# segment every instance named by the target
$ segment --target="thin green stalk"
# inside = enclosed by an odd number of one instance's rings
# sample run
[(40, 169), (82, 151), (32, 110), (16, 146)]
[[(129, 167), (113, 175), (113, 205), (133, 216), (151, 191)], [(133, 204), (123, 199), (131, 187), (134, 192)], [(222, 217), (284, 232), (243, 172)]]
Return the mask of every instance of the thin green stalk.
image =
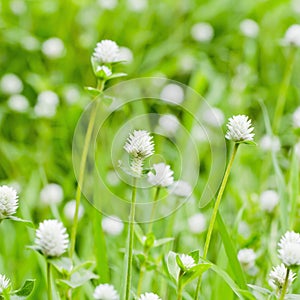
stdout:
[(279, 300), (284, 300), (285, 296), (287, 291), (289, 278), (290, 270), (291, 269), (287, 268), (286, 276), (285, 277), (285, 281), (280, 295)]
[[(95, 122), (98, 108), (99, 102), (97, 102), (92, 110), (90, 118), (88, 125), (87, 132), (85, 138), (82, 155), (80, 165), (78, 183), (76, 191), (76, 198), (75, 196), (76, 204), (74, 218), (71, 231), (71, 239), (69, 252), (69, 256), (72, 260), (74, 254), (76, 241), (76, 237), (78, 224), (78, 216), (80, 204), (81, 196), (81, 188), (83, 184), (84, 180), (84, 175), (88, 152), (92, 135), (93, 129)], [(99, 91), (102, 92), (104, 87), (104, 81), (98, 81), (97, 88), (99, 88)]]
[(50, 262), (47, 261), (47, 290), (48, 300), (52, 300), (52, 291), (51, 276), (51, 266)]
[[(206, 259), (208, 252), (212, 234), (218, 211), (221, 200), (228, 180), (233, 163), (239, 146), (239, 143), (235, 143), (234, 146), (232, 154), (226, 169), (220, 188), (218, 192), (216, 201), (213, 210), (212, 217), (211, 217), (206, 238), (204, 247), (203, 258)], [(196, 291), (194, 299), (197, 300), (199, 295), (201, 283), (202, 275), (198, 277), (198, 279)]]
[(177, 292), (177, 300), (182, 300), (182, 292), (183, 288), (181, 280), (181, 275), (182, 277), (183, 272), (181, 269), (178, 276)]
[(277, 134), (279, 127), (282, 115), (283, 114), (286, 101), (286, 97), (292, 73), (296, 52), (296, 47), (290, 47), (290, 48), (283, 77), (280, 88), (276, 105), (273, 121), (273, 130), (274, 134)]
[(127, 254), (128, 252), (127, 259), (127, 272), (125, 280), (125, 300), (129, 300), (130, 298), (131, 281), (132, 277), (132, 267), (133, 255), (134, 235), (134, 230), (135, 212), (136, 192), (136, 178), (134, 178), (133, 183), (132, 192), (131, 207), (130, 211), (129, 230), (128, 235)]
[(159, 185), (156, 190), (155, 197), (154, 195), (154, 200), (151, 212), (150, 219), (149, 227), (148, 229), (148, 233), (152, 232), (153, 224), (153, 219), (154, 219), (157, 207), (157, 201), (159, 197), (160, 189)]

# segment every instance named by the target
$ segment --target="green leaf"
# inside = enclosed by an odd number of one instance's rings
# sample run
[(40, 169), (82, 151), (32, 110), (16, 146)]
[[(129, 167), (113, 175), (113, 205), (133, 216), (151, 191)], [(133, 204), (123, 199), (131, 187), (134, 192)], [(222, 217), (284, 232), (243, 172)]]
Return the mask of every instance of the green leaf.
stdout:
[(144, 245), (144, 236), (145, 236), (143, 231), (141, 227), (140, 228), (139, 224), (135, 224), (134, 228), (134, 232), (137, 238), (141, 245)]
[(211, 267), (211, 264), (209, 263), (201, 263), (193, 267), (184, 273), (181, 278), (181, 282), (182, 286), (184, 286), (188, 284), (190, 282), (197, 278), (205, 272)]
[(99, 90), (95, 88), (91, 87), (84, 87), (84, 90), (88, 92), (92, 97), (96, 97), (99, 96), (102, 92)]
[(177, 264), (176, 259), (177, 254), (175, 252), (171, 251), (167, 254), (166, 259), (167, 269), (170, 276), (172, 278), (177, 282), (178, 278), (178, 276), (180, 269)]
[(174, 238), (161, 238), (163, 239), (155, 240), (153, 247), (155, 247), (153, 248), (161, 246), (170, 242), (174, 241)]
[(19, 289), (12, 292), (12, 294), (14, 294), (21, 297), (26, 297), (30, 295), (34, 288), (35, 283), (35, 279), (29, 279), (27, 280), (26, 280), (23, 286)]
[(187, 254), (190, 256), (194, 259), (195, 263), (198, 264), (200, 256), (199, 250), (193, 250), (195, 251), (191, 251), (191, 252)]
[(265, 295), (269, 295), (272, 294), (272, 290), (271, 292), (270, 290), (256, 285), (248, 284), (249, 287), (255, 291), (256, 291), (260, 293)]
[(147, 249), (151, 249), (155, 242), (155, 235), (152, 233), (148, 233), (144, 242), (144, 247)]
[(81, 286), (87, 282), (92, 279), (97, 279), (100, 277), (88, 270), (82, 269), (72, 274), (70, 280), (66, 280), (62, 279), (58, 280), (58, 283), (62, 283), (74, 289)]
[(127, 76), (127, 74), (125, 73), (115, 73), (108, 77), (109, 80), (112, 79), (123, 77)]
[(76, 272), (81, 269), (86, 268), (84, 269), (89, 269), (94, 268), (96, 264), (95, 261), (86, 261), (82, 263), (75, 266), (74, 267), (71, 272), (71, 274)]
[(6, 218), (9, 219), (13, 221), (18, 222), (24, 223), (28, 226), (32, 228), (34, 228), (34, 225), (31, 221), (22, 219), (14, 216), (10, 216)]
[(180, 269), (184, 271), (186, 271), (186, 268), (182, 262), (179, 254), (177, 254), (176, 257), (176, 262)]
[(61, 257), (59, 258), (49, 258), (48, 260), (54, 267), (59, 273), (64, 274), (70, 274), (73, 268), (73, 265), (72, 260), (66, 257)]
[(236, 280), (240, 288), (246, 290), (247, 286), (244, 272), (237, 258), (237, 251), (227, 230), (227, 228), (222, 218), (220, 213), (218, 211), (216, 222), (217, 220), (218, 228), (219, 232), (221, 236), (225, 251), (229, 261), (230, 261), (230, 266), (232, 270)]

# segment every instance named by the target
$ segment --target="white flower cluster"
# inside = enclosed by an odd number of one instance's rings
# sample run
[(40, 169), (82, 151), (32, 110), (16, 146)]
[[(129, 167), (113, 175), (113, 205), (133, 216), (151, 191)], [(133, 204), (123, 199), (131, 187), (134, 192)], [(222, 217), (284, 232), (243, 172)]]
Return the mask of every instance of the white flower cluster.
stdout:
[(283, 39), (283, 44), (289, 46), (300, 47), (300, 25), (298, 24), (292, 24), (287, 30)]
[(0, 220), (8, 217), (16, 213), (16, 211), (18, 207), (18, 196), (16, 191), (14, 188), (4, 185), (0, 187)]
[(179, 256), (182, 263), (187, 270), (188, 270), (195, 266), (196, 265), (195, 262), (194, 258), (189, 255), (184, 254), (180, 254)]
[(113, 286), (109, 284), (99, 284), (95, 289), (93, 295), (94, 299), (99, 300), (118, 300), (120, 299), (118, 294), (114, 287), (115, 286)]
[(300, 234), (293, 231), (287, 231), (281, 238), (278, 244), (279, 249), (278, 250), (279, 256), (283, 263), (288, 267), (296, 266), (300, 266)]
[(261, 209), (269, 213), (273, 212), (275, 208), (279, 201), (279, 196), (277, 192), (273, 190), (265, 190), (260, 196), (260, 203)]
[(109, 64), (114, 63), (120, 61), (120, 51), (119, 47), (114, 41), (108, 40), (102, 40), (101, 42), (97, 43), (97, 44), (94, 50), (93, 57), (98, 63), (103, 64)]
[[(287, 269), (284, 264), (281, 264), (273, 268), (269, 274), (269, 284), (273, 289), (277, 289), (281, 290), (284, 284), (287, 273)], [(296, 278), (296, 274), (291, 271), (289, 272), (288, 283), (288, 287), (290, 286), (295, 279)]]
[(50, 118), (54, 117), (56, 113), (57, 107), (59, 104), (59, 98), (57, 94), (52, 91), (48, 90), (47, 90), (40, 93), (37, 98), (37, 102), (34, 108), (35, 115), (39, 117)]
[(246, 268), (244, 269), (249, 269), (254, 267), (256, 258), (257, 257), (256, 254), (253, 249), (248, 248), (244, 248), (244, 249), (239, 250), (238, 255), (238, 259), (241, 264)]
[(225, 137), (229, 140), (231, 140), (235, 142), (242, 142), (253, 141), (254, 133), (252, 133), (254, 129), (252, 126), (251, 121), (248, 117), (249, 116), (241, 115), (236, 115), (229, 119), (229, 121), (227, 125), (228, 130)]
[(151, 170), (148, 174), (148, 179), (149, 183), (153, 186), (163, 187), (167, 187), (173, 184), (174, 180), (173, 175), (174, 172), (171, 170), (170, 166), (163, 163), (153, 164), (154, 174)]
[(51, 205), (52, 204), (58, 204), (62, 202), (63, 198), (63, 190), (61, 186), (57, 184), (53, 183), (47, 185), (41, 190), (40, 195), (41, 201), (45, 204)]
[(157, 294), (151, 293), (145, 292), (147, 293), (142, 294), (139, 298), (138, 300), (161, 300), (161, 299)]

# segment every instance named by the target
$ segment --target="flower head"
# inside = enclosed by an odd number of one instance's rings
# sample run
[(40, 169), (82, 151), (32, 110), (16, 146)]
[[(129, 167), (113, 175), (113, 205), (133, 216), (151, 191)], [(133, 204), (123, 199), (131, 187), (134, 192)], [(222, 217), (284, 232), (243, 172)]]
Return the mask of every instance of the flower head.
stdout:
[(0, 89), (6, 94), (18, 94), (22, 92), (23, 88), (23, 84), (21, 80), (17, 75), (9, 73), (10, 74), (6, 74), (1, 78), (0, 85)]
[(296, 24), (292, 25), (291, 25), (287, 30), (283, 39), (283, 43), (286, 45), (291, 46), (300, 47), (300, 25)]
[(0, 187), (0, 220), (8, 217), (16, 213), (16, 211), (18, 207), (18, 196), (16, 191), (14, 188), (4, 185)]
[(63, 42), (60, 38), (56, 37), (52, 37), (45, 41), (42, 45), (42, 50), (43, 54), (47, 56), (50, 59), (56, 59), (62, 57), (65, 51), (65, 47)]
[[(279, 265), (273, 268), (269, 274), (269, 285), (274, 289), (278, 288), (277, 289), (281, 290), (284, 284), (286, 276), (287, 270), (288, 269), (282, 264)], [(296, 274), (294, 273), (290, 270), (288, 281), (288, 287), (289, 287), (296, 277)]]
[(66, 250), (69, 242), (68, 235), (65, 228), (62, 223), (56, 220), (46, 220), (39, 224), (39, 227), (36, 231), (36, 236), (35, 243), (37, 250), (41, 251), (44, 256), (48, 257), (58, 257), (62, 255)]
[(207, 42), (211, 41), (214, 35), (214, 28), (208, 23), (203, 22), (201, 23), (197, 23), (192, 26), (191, 30), (191, 34), (194, 40), (198, 41), (199, 42)]
[(155, 172), (155, 175), (151, 170), (148, 174), (148, 182), (154, 186), (165, 187), (169, 186), (174, 183), (173, 173), (174, 173), (170, 168), (170, 166), (164, 163), (153, 164), (153, 168)]
[(205, 216), (201, 213), (198, 213), (192, 216), (188, 219), (188, 224), (189, 228), (192, 233), (197, 234), (202, 233), (206, 228), (206, 220)]
[[(74, 218), (76, 207), (76, 200), (69, 200), (65, 205), (63, 211), (65, 216), (68, 221), (72, 222)], [(84, 207), (80, 204), (78, 212), (78, 219), (81, 219), (83, 217), (84, 211)]]
[(172, 186), (171, 191), (172, 194), (179, 197), (187, 197), (192, 194), (192, 189), (191, 185), (187, 182), (182, 180), (177, 180), (179, 181), (175, 181)]
[(195, 262), (194, 258), (189, 255), (184, 254), (180, 254), (179, 256), (182, 263), (187, 270), (190, 269), (195, 266)]
[(278, 244), (279, 250), (278, 249), (279, 256), (283, 262), (286, 266), (299, 266), (300, 264), (300, 234), (292, 231), (287, 231), (281, 238)]
[(147, 293), (147, 292), (143, 294), (139, 297), (139, 299), (137, 300), (161, 300), (161, 299), (157, 294), (151, 293)]
[(4, 290), (5, 290), (9, 287), (10, 283), (10, 280), (8, 278), (7, 279), (5, 275), (0, 274), (0, 295), (2, 294)]
[(277, 192), (273, 190), (265, 190), (260, 196), (260, 203), (261, 209), (270, 213), (274, 210), (275, 206), (278, 204), (279, 200), (279, 196)]
[(247, 269), (253, 267), (255, 263), (256, 257), (256, 255), (253, 249), (244, 248), (244, 249), (239, 250), (238, 255), (238, 259), (241, 264)]
[(98, 63), (108, 63), (108, 64), (120, 61), (120, 56), (119, 47), (114, 41), (108, 40), (102, 40), (101, 42), (97, 43), (97, 44), (94, 50), (93, 57)]
[(124, 224), (123, 224), (122, 220), (115, 216), (110, 216), (102, 219), (102, 225), (103, 231), (110, 235), (115, 236), (121, 234), (124, 228)]
[(52, 183), (47, 185), (41, 190), (40, 195), (40, 197), (42, 202), (49, 205), (52, 204), (57, 204), (63, 201), (63, 190), (61, 186), (57, 184), (53, 183)]
[(112, 285), (108, 284), (99, 284), (95, 289), (93, 295), (94, 299), (101, 300), (119, 300), (119, 296), (117, 292)]
[(259, 31), (259, 27), (257, 23), (254, 20), (250, 19), (244, 19), (240, 24), (240, 29), (244, 36), (251, 38), (256, 38), (258, 35)]
[(266, 134), (261, 139), (259, 143), (260, 146), (263, 151), (271, 151), (276, 152), (280, 151), (281, 147), (281, 143), (279, 138), (277, 136), (273, 136)]
[(229, 121), (227, 125), (228, 130), (225, 137), (229, 140), (236, 142), (253, 141), (254, 133), (251, 133), (254, 129), (251, 124), (251, 120), (247, 117), (249, 116), (241, 115), (236, 115), (229, 119)]

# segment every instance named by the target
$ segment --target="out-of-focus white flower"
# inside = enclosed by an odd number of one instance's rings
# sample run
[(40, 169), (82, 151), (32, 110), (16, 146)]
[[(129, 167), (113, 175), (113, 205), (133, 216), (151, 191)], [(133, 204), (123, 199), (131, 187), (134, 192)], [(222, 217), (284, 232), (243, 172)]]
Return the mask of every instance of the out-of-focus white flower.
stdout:
[(1, 89), (3, 93), (12, 95), (13, 94), (18, 94), (22, 92), (23, 88), (23, 84), (19, 77), (14, 74), (12, 74), (8, 73), (10, 74), (5, 74), (2, 78), (0, 84)]
[(57, 204), (63, 201), (63, 190), (61, 186), (57, 184), (53, 183), (52, 183), (47, 185), (41, 190), (40, 195), (40, 197), (42, 202), (49, 205), (53, 204)]
[(12, 0), (14, 1), (10, 1), (10, 8), (12, 12), (16, 15), (21, 15), (25, 13), (27, 9), (27, 8), (26, 4), (24, 0)]
[(256, 258), (257, 257), (253, 249), (244, 248), (244, 249), (239, 250), (238, 255), (238, 259), (241, 264), (247, 269), (254, 267)]
[(127, 153), (131, 156), (131, 169), (137, 176), (141, 176), (142, 175), (143, 167), (144, 160), (148, 157), (154, 154), (154, 144), (152, 140), (154, 138), (147, 131), (143, 130), (134, 130), (132, 134), (129, 135), (125, 144), (124, 148)]
[(201, 23), (197, 23), (192, 26), (191, 31), (191, 36), (192, 36), (194, 40), (201, 42), (207, 42), (211, 41), (214, 35), (214, 30), (210, 23), (203, 22)]
[(51, 59), (55, 59), (59, 58), (63, 56), (65, 51), (65, 47), (63, 42), (60, 38), (56, 37), (54, 37), (47, 39), (42, 45), (42, 51), (44, 55)]
[[(63, 211), (65, 216), (68, 221), (73, 221), (75, 215), (76, 205), (76, 200), (69, 200), (65, 205)], [(84, 207), (80, 204), (78, 212), (78, 220), (79, 220), (83, 217), (84, 211)]]
[(174, 180), (173, 176), (174, 172), (170, 169), (170, 166), (163, 163), (153, 164), (154, 174), (151, 170), (148, 174), (148, 181), (152, 186), (167, 187), (173, 184)]
[(22, 113), (27, 111), (29, 107), (29, 103), (27, 98), (24, 96), (20, 94), (15, 94), (17, 95), (12, 95), (8, 100), (8, 105), (11, 110)]
[(124, 228), (124, 225), (121, 219), (116, 216), (110, 216), (102, 219), (102, 225), (103, 231), (110, 235), (115, 236), (121, 234)]
[(0, 274), (0, 296), (3, 292), (3, 291), (7, 289), (10, 285), (10, 280), (4, 275)]
[(35, 36), (31, 36), (27, 35), (29, 36), (23, 36), (20, 41), (22, 47), (28, 51), (34, 51), (39, 49), (40, 47), (40, 43), (37, 38), (33, 37)]
[(279, 201), (279, 196), (277, 192), (273, 190), (265, 190), (260, 196), (260, 203), (261, 209), (270, 213), (272, 212), (278, 203)]
[(272, 151), (276, 152), (280, 151), (281, 147), (280, 139), (276, 136), (271, 136), (267, 134), (261, 138), (261, 139), (259, 143), (260, 147), (263, 151)]
[(254, 20), (250, 19), (244, 19), (240, 24), (240, 29), (243, 35), (247, 37), (254, 38), (256, 38), (258, 35), (259, 31), (259, 27), (257, 23)]
[(118, 294), (114, 287), (115, 286), (113, 286), (109, 284), (99, 284), (95, 289), (93, 295), (94, 299), (101, 300), (118, 300), (120, 299)]
[(99, 64), (105, 63), (103, 64), (108, 63), (108, 64), (120, 61), (120, 52), (119, 47), (116, 43), (116, 42), (109, 40), (102, 40), (101, 42), (97, 43), (97, 44), (94, 50), (93, 57)]
[(63, 92), (63, 96), (64, 98), (68, 104), (73, 104), (79, 101), (80, 99), (80, 92), (79, 88), (75, 85), (68, 85), (64, 87)]
[(203, 121), (209, 125), (216, 127), (221, 126), (223, 125), (225, 121), (225, 117), (223, 111), (215, 107), (211, 107), (211, 108), (206, 110), (203, 115)]
[(59, 257), (67, 250), (69, 241), (68, 236), (66, 229), (60, 221), (54, 220), (45, 220), (39, 224), (39, 228), (36, 231), (35, 245), (37, 250), (41, 251), (44, 256), (48, 257)]
[(113, 170), (111, 170), (107, 172), (106, 179), (108, 183), (112, 186), (116, 186), (120, 183), (120, 179), (116, 172)]
[(189, 255), (184, 254), (180, 254), (179, 256), (182, 263), (187, 270), (188, 270), (195, 266), (195, 262), (194, 258)]
[(292, 8), (296, 13), (300, 13), (300, 0), (292, 0), (291, 3)]
[(229, 140), (231, 140), (235, 142), (252, 141), (253, 141), (254, 133), (252, 133), (254, 129), (251, 124), (251, 120), (247, 116), (243, 115), (236, 115), (229, 119), (229, 121), (227, 125), (228, 130), (225, 137)]
[(169, 114), (167, 114), (160, 117), (158, 122), (160, 129), (167, 135), (169, 135), (174, 136), (177, 131), (179, 127), (180, 123), (176, 116)]
[(115, 9), (118, 4), (118, 0), (98, 0), (99, 5), (104, 9), (111, 10)]
[(161, 299), (157, 294), (151, 293), (145, 292), (147, 293), (142, 294), (139, 298), (138, 300), (161, 300)]
[(293, 231), (287, 231), (281, 238), (278, 244), (279, 250), (278, 249), (279, 256), (285, 265), (289, 267), (290, 266), (299, 266), (300, 264), (300, 234)]
[(125, 47), (120, 47), (120, 51), (119, 56), (120, 61), (123, 61), (127, 63), (131, 63), (133, 60), (133, 54), (131, 50), (129, 48)]
[(166, 85), (162, 90), (160, 96), (161, 99), (165, 101), (170, 102), (177, 104), (179, 104), (183, 102), (184, 98), (184, 92), (182, 87), (176, 84), (171, 83), (171, 84)]
[(202, 213), (199, 213), (195, 214), (188, 219), (188, 223), (189, 229), (192, 233), (197, 234), (199, 234), (205, 231), (206, 229), (206, 218)]
[(208, 136), (206, 131), (203, 127), (198, 124), (195, 124), (192, 130), (192, 136), (196, 141), (200, 143), (207, 142), (208, 142)]
[[(269, 274), (269, 284), (273, 289), (277, 289), (281, 290), (282, 289), (285, 282), (286, 275), (287, 271), (287, 268), (283, 265), (285, 264), (281, 264), (273, 268)], [(288, 287), (290, 286), (295, 279), (296, 278), (296, 274), (290, 270), (289, 274), (288, 283)]]
[(294, 111), (293, 116), (293, 126), (296, 128), (300, 128), (300, 106)]
[(187, 182), (182, 180), (179, 180), (174, 182), (170, 189), (172, 194), (179, 197), (187, 197), (192, 194), (192, 189), (191, 185)]
[(239, 222), (238, 226), (238, 230), (239, 234), (243, 236), (243, 237), (247, 239), (250, 235), (251, 233), (249, 225), (244, 221), (240, 221), (242, 222)]
[(57, 95), (57, 94), (52, 91), (42, 91), (38, 96), (36, 106), (35, 104), (34, 110), (35, 114), (39, 117), (51, 118), (56, 114), (56, 110), (59, 103), (59, 99)]
[(146, 9), (148, 5), (148, 0), (127, 0), (128, 5), (128, 9), (135, 12), (140, 12)]
[(0, 220), (8, 217), (16, 213), (16, 211), (18, 207), (18, 196), (16, 191), (14, 188), (4, 185), (0, 187)]
[(293, 24), (295, 25), (291, 25), (287, 30), (283, 39), (283, 44), (287, 46), (291, 46), (300, 47), (300, 25), (298, 24)]

